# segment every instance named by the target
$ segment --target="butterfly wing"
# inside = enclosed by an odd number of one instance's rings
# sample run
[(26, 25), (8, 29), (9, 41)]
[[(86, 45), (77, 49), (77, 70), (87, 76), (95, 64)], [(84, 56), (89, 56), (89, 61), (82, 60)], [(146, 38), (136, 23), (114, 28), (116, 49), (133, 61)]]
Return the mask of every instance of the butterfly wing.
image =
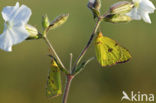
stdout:
[(96, 54), (98, 62), (104, 67), (106, 66), (110, 66), (118, 63), (123, 63), (127, 61), (131, 58), (130, 53), (128, 52), (129, 51), (119, 45), (116, 41), (112, 40), (112, 39), (102, 35), (102, 34), (103, 33), (99, 34), (95, 41), (96, 41), (95, 44)]
[(117, 63), (124, 63), (130, 60), (131, 58), (131, 56), (128, 50), (127, 49), (120, 46), (119, 45), (120, 49), (120, 52), (121, 56), (119, 62)]
[(52, 62), (51, 67), (50, 69), (48, 78), (47, 83), (46, 93), (48, 97), (55, 97), (60, 95), (61, 93), (62, 95), (62, 90), (61, 79), (61, 75), (60, 70), (57, 64), (53, 58)]

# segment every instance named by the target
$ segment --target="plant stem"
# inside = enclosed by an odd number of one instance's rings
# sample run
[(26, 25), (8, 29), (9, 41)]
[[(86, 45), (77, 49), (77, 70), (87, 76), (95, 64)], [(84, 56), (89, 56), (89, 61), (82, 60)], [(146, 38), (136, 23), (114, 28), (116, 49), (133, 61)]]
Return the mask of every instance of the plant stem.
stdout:
[(43, 38), (51, 51), (52, 51), (54, 55), (64, 70), (67, 71), (65, 67), (57, 54), (55, 50), (48, 39), (47, 36), (44, 36)]
[[(67, 103), (68, 96), (70, 87), (72, 80), (72, 79), (76, 76), (71, 74), (75, 74), (74, 73), (76, 69), (77, 64), (78, 64), (87, 51), (92, 42), (93, 39), (96, 33), (103, 18), (101, 18), (99, 17), (97, 22), (96, 23), (95, 27), (92, 33), (88, 42), (85, 47), (80, 54), (80, 55), (77, 59), (72, 69), (72, 73), (70, 74), (65, 75), (67, 76), (67, 80), (65, 86), (65, 91), (64, 92), (63, 99), (62, 103)], [(72, 54), (71, 57), (72, 59)], [(71, 59), (70, 62), (72, 61)], [(70, 64), (71, 66), (71, 63)]]
[(95, 35), (97, 31), (102, 20), (103, 19), (99, 17), (97, 21), (93, 31), (88, 42), (85, 47), (81, 52), (79, 56), (74, 64), (72, 71), (72, 73), (74, 73), (76, 68), (76, 67), (81, 60), (83, 56), (84, 56), (92, 42)]
[(69, 70), (70, 74), (72, 72), (71, 68), (72, 70), (72, 63), (73, 59), (72, 61), (73, 57), (72, 53), (70, 53), (70, 57)]
[(72, 79), (75, 77), (71, 75), (67, 75), (66, 86), (65, 84), (65, 89), (63, 97), (63, 99), (62, 103), (67, 103), (68, 96), (70, 87), (72, 80)]

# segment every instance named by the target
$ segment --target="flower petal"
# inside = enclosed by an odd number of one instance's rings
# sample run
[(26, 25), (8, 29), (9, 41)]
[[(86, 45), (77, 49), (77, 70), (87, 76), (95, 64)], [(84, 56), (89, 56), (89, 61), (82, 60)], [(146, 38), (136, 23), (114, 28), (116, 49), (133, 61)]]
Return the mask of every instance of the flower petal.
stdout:
[(141, 20), (141, 17), (138, 13), (137, 8), (133, 8), (130, 12), (125, 15), (127, 15), (131, 17), (132, 19), (137, 20)]
[(17, 2), (15, 6), (7, 6), (4, 8), (3, 8), (2, 12), (2, 16), (5, 21), (11, 21), (12, 18), (19, 7), (19, 2)]
[(143, 0), (131, 0), (135, 3), (139, 3)]
[(146, 13), (142, 14), (142, 18), (146, 23), (150, 23), (151, 25), (151, 22), (148, 12), (144, 12)]
[(89, 0), (90, 3), (94, 3), (96, 1), (94, 0)]
[(153, 3), (149, 0), (143, 0), (147, 6), (153, 8), (151, 9), (155, 9), (155, 7)]
[(26, 6), (27, 5), (22, 5), (17, 11), (15, 14), (15, 16), (13, 18), (13, 22), (16, 24), (23, 22), (23, 23), (27, 23), (30, 18), (31, 14), (32, 14), (31, 9)]
[(4, 31), (0, 36), (0, 48), (4, 50), (5, 51), (11, 52), (12, 51), (12, 47), (13, 43), (12, 42), (10, 34), (9, 36), (9, 32), (6, 28)]
[(12, 46), (21, 42), (25, 40), (29, 35), (27, 31), (25, 30), (24, 25), (19, 27), (7, 28), (5, 25), (5, 30), (4, 31), (0, 36), (0, 48), (4, 50), (10, 52), (8, 51), (12, 51)]
[(155, 7), (152, 3), (152, 2), (148, 0), (144, 0), (140, 3), (140, 7), (139, 8), (143, 10), (141, 11), (145, 11), (150, 13), (154, 13)]
[(14, 32), (12, 36), (13, 40), (13, 43), (14, 45), (20, 43), (25, 40), (25, 39), (29, 37), (29, 34), (27, 30), (26, 30), (24, 25), (20, 27), (14, 27), (12, 28), (12, 32)]

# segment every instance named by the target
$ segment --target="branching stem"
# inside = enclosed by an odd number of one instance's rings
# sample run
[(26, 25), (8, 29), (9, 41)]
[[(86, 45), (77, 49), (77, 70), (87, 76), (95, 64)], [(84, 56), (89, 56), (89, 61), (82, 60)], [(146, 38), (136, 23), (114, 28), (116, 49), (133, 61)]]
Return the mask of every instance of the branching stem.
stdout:
[(72, 80), (73, 79), (75, 75), (71, 75), (74, 74), (74, 73), (76, 69), (77, 64), (81, 61), (82, 57), (84, 56), (92, 42), (95, 35), (97, 31), (102, 20), (102, 18), (99, 18), (97, 22), (96, 23), (95, 27), (92, 33), (88, 42), (85, 47), (80, 54), (80, 55), (77, 59), (72, 69), (72, 73), (70, 75), (67, 75), (67, 81), (65, 85), (65, 89), (63, 97), (63, 99), (62, 103), (67, 103), (67, 100), (69, 92), (70, 87)]
[[(94, 28), (89, 40), (86, 45), (84, 49), (82, 51), (77, 59), (74, 64), (72, 68), (71, 65), (72, 67), (72, 54), (70, 54), (70, 67), (68, 68), (72, 69), (72, 72), (69, 73), (63, 64), (61, 60), (57, 54), (55, 50), (48, 39), (46, 35), (43, 37), (43, 38), (51, 51), (52, 51), (53, 54), (51, 55), (55, 54), (54, 55), (64, 70), (65, 72), (66, 70), (66, 76), (67, 78), (65, 86), (65, 91), (64, 91), (62, 103), (67, 103), (68, 96), (70, 87), (72, 80), (73, 79), (75, 75), (73, 75), (76, 69), (76, 67), (79, 63), (87, 51), (91, 44), (96, 33), (103, 18), (101, 18), (99, 17)], [(47, 32), (46, 30), (45, 34)]]
[(76, 69), (76, 67), (79, 63), (87, 51), (92, 42), (95, 35), (97, 31), (102, 20), (103, 19), (99, 17), (97, 21), (93, 31), (88, 42), (85, 47), (81, 52), (79, 56), (74, 64), (72, 71), (72, 73), (74, 73)]

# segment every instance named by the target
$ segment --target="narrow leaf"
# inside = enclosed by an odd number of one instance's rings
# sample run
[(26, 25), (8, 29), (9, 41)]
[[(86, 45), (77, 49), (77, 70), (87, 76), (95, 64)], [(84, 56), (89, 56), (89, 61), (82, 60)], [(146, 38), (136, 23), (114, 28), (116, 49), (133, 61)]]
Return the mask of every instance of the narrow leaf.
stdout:
[(86, 61), (85, 61), (79, 65), (77, 67), (74, 73), (74, 75), (76, 75), (80, 73), (86, 66), (86, 65), (94, 59), (94, 57), (91, 58)]

